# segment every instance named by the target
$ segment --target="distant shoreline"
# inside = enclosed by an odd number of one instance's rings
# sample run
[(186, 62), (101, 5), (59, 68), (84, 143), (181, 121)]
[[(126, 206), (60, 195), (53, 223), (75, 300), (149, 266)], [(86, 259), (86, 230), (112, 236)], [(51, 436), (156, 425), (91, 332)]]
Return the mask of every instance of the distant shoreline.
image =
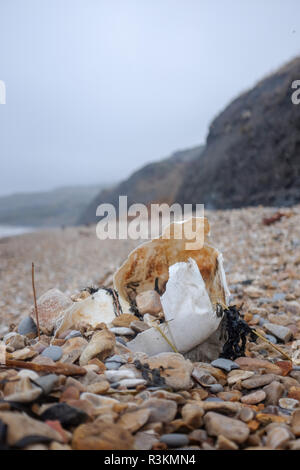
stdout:
[(14, 236), (23, 234), (25, 233), (29, 233), (37, 231), (37, 228), (33, 227), (16, 226), (4, 225), (0, 225), (0, 239), (2, 238)]

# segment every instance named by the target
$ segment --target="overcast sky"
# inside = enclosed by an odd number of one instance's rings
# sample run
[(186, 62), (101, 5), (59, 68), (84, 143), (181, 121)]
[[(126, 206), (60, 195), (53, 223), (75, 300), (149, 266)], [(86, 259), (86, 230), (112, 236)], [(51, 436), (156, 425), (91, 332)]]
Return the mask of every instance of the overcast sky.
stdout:
[(300, 53), (300, 0), (0, 0), (0, 79), (6, 83), (6, 105), (0, 105), (0, 194), (47, 189), (63, 185), (98, 183), (122, 179), (143, 164), (164, 157), (177, 150), (195, 146), (205, 141), (210, 122), (230, 101), (265, 75)]

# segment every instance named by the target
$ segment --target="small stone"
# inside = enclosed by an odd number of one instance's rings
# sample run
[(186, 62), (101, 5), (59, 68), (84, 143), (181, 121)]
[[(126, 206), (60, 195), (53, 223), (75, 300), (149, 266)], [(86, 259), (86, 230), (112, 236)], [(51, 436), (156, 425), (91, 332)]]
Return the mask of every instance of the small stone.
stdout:
[(234, 402), (239, 401), (242, 395), (242, 393), (238, 390), (233, 390), (226, 392), (226, 391), (218, 393), (218, 397), (225, 401), (229, 401)]
[(288, 394), (288, 398), (292, 398), (297, 400), (300, 401), (300, 386), (292, 386), (289, 390)]
[(56, 431), (46, 424), (42, 422), (31, 418), (24, 414), (13, 412), (0, 412), (0, 420), (8, 426), (7, 439), (7, 443), (12, 446), (24, 439), (24, 440), (29, 436), (36, 436), (36, 441), (37, 443), (40, 437), (42, 443), (44, 438), (48, 438), (55, 441), (62, 442), (63, 440), (60, 434)]
[(58, 384), (58, 376), (55, 374), (47, 374), (49, 375), (42, 376), (37, 379), (34, 380), (34, 383), (38, 385), (38, 386), (42, 388), (44, 394), (47, 395), (51, 392), (54, 387)]
[(145, 331), (150, 328), (145, 322), (137, 320), (134, 321), (130, 323), (132, 324), (129, 325), (135, 332), (140, 333), (144, 331)]
[(266, 323), (265, 322), (264, 327), (266, 330), (277, 338), (285, 343), (289, 341), (291, 339), (292, 335), (292, 331), (288, 328), (287, 327), (271, 323)]
[(147, 313), (152, 315), (156, 315), (158, 314), (163, 310), (162, 307), (159, 294), (155, 291), (153, 290), (149, 290), (138, 294), (136, 297), (136, 304), (140, 314), (143, 315)]
[(31, 348), (27, 347), (24, 348), (16, 351), (8, 355), (9, 358), (15, 360), (24, 360), (36, 358), (35, 357), (39, 354)]
[(81, 400), (86, 400), (90, 402), (95, 408), (103, 407), (103, 406), (107, 407), (108, 406), (112, 407), (115, 405), (119, 404), (118, 400), (109, 396), (99, 395), (87, 392), (85, 392), (80, 395)]
[(287, 429), (277, 426), (279, 427), (275, 427), (268, 433), (266, 441), (266, 446), (272, 449), (284, 449), (291, 438), (291, 436)]
[(25, 337), (19, 334), (14, 334), (5, 341), (6, 345), (11, 348), (11, 350), (15, 351), (18, 350), (25, 348), (26, 344), (25, 339)]
[(105, 380), (104, 380), (88, 385), (87, 388), (87, 392), (89, 392), (95, 394), (101, 394), (106, 392), (109, 390), (110, 386), (109, 382)]
[(279, 399), (279, 406), (284, 409), (291, 410), (295, 409), (295, 408), (299, 407), (299, 401), (291, 398), (283, 398)]
[(280, 367), (277, 366), (269, 361), (261, 359), (256, 358), (244, 357), (240, 357), (235, 360), (235, 362), (239, 365), (241, 369), (246, 370), (252, 370), (256, 371), (260, 369), (265, 369), (267, 373), (272, 373), (277, 375), (281, 375), (281, 371)]
[(202, 407), (200, 405), (196, 404), (191, 404), (189, 403), (185, 405), (184, 406), (181, 411), (182, 418), (185, 423), (195, 429), (201, 427), (203, 423), (203, 419), (204, 411)]
[(72, 442), (72, 449), (77, 450), (134, 450), (134, 439), (131, 433), (117, 424), (111, 423), (110, 424), (99, 421), (96, 422), (79, 426), (74, 432)]
[(208, 438), (208, 436), (205, 430), (201, 429), (195, 429), (191, 433), (190, 432), (188, 436), (191, 443), (195, 443), (197, 444), (207, 440)]
[(36, 357), (30, 362), (32, 362), (36, 364), (44, 365), (48, 365), (52, 366), (55, 365), (55, 362), (51, 359), (47, 357), (44, 357), (40, 355)]
[(150, 414), (148, 422), (150, 423), (154, 422), (167, 423), (171, 422), (175, 418), (177, 411), (177, 405), (175, 401), (165, 399), (161, 398), (155, 398), (155, 397), (144, 401), (141, 408), (147, 408), (150, 412)]
[(179, 434), (163, 434), (160, 438), (160, 442), (161, 442), (165, 444), (169, 447), (179, 447), (188, 445), (189, 441), (189, 440), (186, 434), (181, 434), (177, 433)]
[(161, 369), (160, 375), (165, 379), (166, 385), (170, 387), (174, 390), (188, 390), (191, 386), (191, 374), (193, 369), (193, 365), (190, 360), (185, 360), (181, 354), (175, 353), (161, 353), (147, 359), (146, 363), (148, 363), (151, 369)]
[(223, 402), (224, 400), (222, 398), (218, 397), (209, 397), (205, 399), (205, 402)]
[(241, 404), (236, 402), (214, 401), (206, 400), (202, 402), (201, 401), (201, 406), (204, 410), (206, 412), (214, 411), (214, 412), (231, 416), (235, 416), (239, 412), (241, 408)]
[(138, 410), (134, 410), (126, 412), (121, 416), (117, 424), (127, 430), (133, 433), (137, 431), (145, 424), (146, 424), (149, 418), (150, 414), (150, 410), (148, 409), (136, 409)]
[(77, 426), (82, 423), (86, 421), (88, 418), (87, 414), (83, 411), (77, 408), (70, 406), (65, 403), (58, 403), (46, 409), (40, 416), (43, 421), (47, 421), (49, 420), (53, 421), (58, 420), (63, 427), (67, 428), (71, 426)]
[(131, 328), (121, 327), (113, 327), (108, 330), (116, 335), (127, 336), (131, 336), (135, 335), (135, 333)]
[(65, 340), (68, 340), (72, 338), (78, 337), (82, 337), (82, 335), (80, 331), (76, 330), (71, 330), (65, 338)]
[(291, 428), (293, 433), (296, 437), (300, 437), (300, 410), (298, 409), (294, 411), (292, 415)]
[(126, 358), (125, 358), (120, 355), (115, 354), (107, 359), (106, 358), (105, 365), (106, 365), (110, 362), (116, 362), (120, 364), (126, 364), (128, 362)]
[(217, 441), (217, 449), (222, 450), (238, 450), (238, 446), (235, 443), (224, 436), (223, 435), (219, 435)]
[(80, 397), (80, 391), (74, 386), (68, 386), (63, 392), (60, 397), (60, 402), (67, 402), (70, 400), (78, 400)]
[(146, 384), (146, 380), (142, 379), (138, 379), (136, 378), (134, 379), (124, 379), (119, 382), (118, 383), (118, 387), (133, 388), (134, 388), (140, 385), (144, 385)]
[(84, 365), (88, 364), (89, 360), (97, 356), (101, 360), (105, 360), (108, 356), (112, 354), (115, 344), (115, 337), (113, 333), (105, 329), (100, 331), (96, 331), (93, 335), (91, 340), (82, 353), (79, 361), (80, 365)]
[(260, 388), (261, 387), (270, 384), (277, 377), (272, 374), (264, 374), (262, 375), (255, 375), (247, 379), (242, 382), (242, 387), (248, 389)]
[(137, 318), (135, 315), (127, 313), (124, 313), (115, 318), (112, 322), (113, 326), (118, 327), (125, 327), (129, 328), (131, 323), (137, 320)]
[(273, 302), (282, 301), (280, 300), (285, 300), (286, 295), (283, 293), (276, 293), (273, 295), (272, 302)]
[(297, 316), (299, 316), (300, 314), (300, 303), (296, 301), (285, 302), (285, 307), (287, 310), (289, 312)]
[(204, 387), (206, 387), (213, 384), (216, 384), (217, 382), (215, 378), (205, 370), (202, 369), (198, 367), (195, 367), (192, 372), (192, 376), (198, 383)]
[(118, 370), (121, 366), (122, 365), (118, 362), (114, 362), (112, 361), (107, 363), (106, 364), (106, 369), (109, 370)]
[(227, 380), (227, 375), (221, 369), (213, 367), (212, 365), (204, 362), (196, 362), (195, 364), (194, 362), (194, 367), (198, 367), (202, 370), (205, 370), (217, 380), (217, 382), (221, 384), (221, 385), (225, 385)]
[(56, 451), (65, 451), (72, 450), (70, 446), (66, 444), (62, 444), (55, 442), (51, 442), (49, 448), (49, 450)]
[(214, 412), (209, 412), (204, 416), (204, 421), (206, 429), (209, 435), (218, 437), (216, 436), (222, 435), (228, 439), (240, 444), (246, 441), (250, 433), (248, 426), (244, 423), (242, 421), (227, 417)]
[(300, 439), (296, 439), (298, 440), (293, 441), (292, 440), (289, 444), (289, 449), (292, 450), (300, 450)]
[(18, 372), (18, 377), (23, 378), (27, 378), (27, 377), (34, 381), (35, 380), (39, 378), (39, 375), (34, 371), (29, 370), (25, 369), (23, 369)]
[(158, 442), (158, 438), (155, 434), (151, 435), (150, 433), (140, 431), (135, 434), (135, 449), (138, 450), (151, 450), (153, 446), (154, 445)]
[(267, 406), (271, 405), (278, 405), (279, 400), (282, 396), (284, 392), (284, 387), (280, 382), (276, 381), (273, 381), (262, 389), (265, 391), (266, 395), (265, 405)]
[(37, 334), (37, 328), (35, 323), (32, 319), (31, 317), (26, 317), (19, 323), (18, 328), (18, 333), (21, 335)]
[(254, 405), (259, 403), (263, 401), (266, 397), (266, 393), (262, 390), (258, 390), (256, 391), (251, 393), (247, 395), (245, 395), (241, 398), (241, 402), (250, 405)]
[(126, 341), (123, 339), (125, 338), (119, 337), (114, 338), (116, 339), (116, 342), (120, 343), (122, 345), (126, 346)]
[(61, 362), (68, 364), (72, 364), (77, 361), (81, 354), (86, 347), (88, 343), (87, 340), (82, 337), (76, 336), (66, 340), (64, 345), (62, 347), (63, 354), (61, 360)]
[(264, 337), (273, 344), (277, 344), (277, 340), (275, 336), (268, 334)]
[(254, 419), (254, 412), (251, 408), (247, 407), (243, 407), (240, 412), (239, 415), (239, 419), (247, 423)]
[(5, 397), (5, 401), (23, 403), (30, 403), (37, 399), (42, 393), (42, 391), (39, 387), (35, 387), (28, 376), (17, 381), (9, 381), (5, 384), (3, 392)]
[[(60, 291), (55, 288), (50, 290), (45, 293), (37, 300), (37, 304), (39, 320), (39, 325), (41, 330), (47, 334), (51, 334), (57, 322), (62, 316), (63, 312), (70, 306), (74, 303), (64, 294)], [(31, 312), (31, 317), (35, 318), (35, 309), (33, 306)]]
[(135, 372), (130, 369), (123, 369), (121, 370), (106, 370), (104, 373), (105, 376), (111, 383), (119, 381), (125, 379), (132, 379), (136, 378)]
[(224, 388), (221, 384), (212, 384), (214, 385), (210, 385), (209, 388), (210, 393), (216, 394), (217, 393), (223, 392)]
[(227, 359), (221, 358), (219, 358), (214, 361), (210, 364), (214, 367), (216, 367), (226, 371), (229, 372), (234, 369), (239, 369), (239, 365), (235, 362)]
[(57, 346), (48, 346), (41, 354), (41, 356), (49, 358), (55, 362), (59, 360), (62, 356), (63, 355), (63, 351), (61, 347)]
[(293, 365), (291, 361), (278, 361), (277, 360), (276, 365), (280, 367), (282, 372), (281, 374), (282, 376), (286, 376), (292, 371)]
[(240, 370), (234, 370), (230, 372), (227, 377), (227, 381), (228, 385), (232, 385), (240, 381), (241, 381), (245, 380), (254, 375), (254, 372), (252, 371)]

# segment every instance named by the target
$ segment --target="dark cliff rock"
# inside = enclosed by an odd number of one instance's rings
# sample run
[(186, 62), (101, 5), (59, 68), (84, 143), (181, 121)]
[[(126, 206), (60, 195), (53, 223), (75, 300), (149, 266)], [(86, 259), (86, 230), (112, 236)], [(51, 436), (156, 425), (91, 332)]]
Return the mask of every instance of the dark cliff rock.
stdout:
[(294, 91), (291, 87), (292, 82), (300, 79), (300, 58), (296, 58), (273, 74), (261, 81), (256, 86), (233, 101), (211, 124), (206, 146), (200, 158), (193, 162), (193, 165), (187, 168), (185, 177), (176, 197), (176, 201), (182, 203), (205, 203), (207, 208), (229, 208), (256, 205), (286, 206), (300, 201), (300, 105), (292, 104), (291, 97)]

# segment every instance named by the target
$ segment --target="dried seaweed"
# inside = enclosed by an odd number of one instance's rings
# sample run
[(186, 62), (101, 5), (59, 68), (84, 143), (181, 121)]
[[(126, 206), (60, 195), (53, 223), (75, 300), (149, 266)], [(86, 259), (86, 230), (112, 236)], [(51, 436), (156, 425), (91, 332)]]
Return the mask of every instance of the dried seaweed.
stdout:
[(221, 357), (232, 360), (245, 355), (245, 351), (247, 336), (249, 340), (255, 342), (257, 338), (254, 332), (248, 325), (240, 316), (239, 311), (236, 306), (231, 306), (223, 310), (224, 317), (223, 324), (223, 328), (225, 329), (225, 333), (226, 341), (224, 345), (222, 350)]
[(149, 386), (156, 387), (160, 387), (165, 385), (165, 379), (161, 375), (162, 368), (158, 368), (150, 369), (150, 365), (146, 363), (142, 364), (139, 360), (134, 361), (135, 366), (139, 371), (140, 369), (143, 379), (147, 381), (147, 385)]
[(82, 290), (85, 291), (86, 291), (90, 293), (91, 295), (97, 292), (100, 288), (96, 288), (92, 286), (89, 286), (84, 289)]

